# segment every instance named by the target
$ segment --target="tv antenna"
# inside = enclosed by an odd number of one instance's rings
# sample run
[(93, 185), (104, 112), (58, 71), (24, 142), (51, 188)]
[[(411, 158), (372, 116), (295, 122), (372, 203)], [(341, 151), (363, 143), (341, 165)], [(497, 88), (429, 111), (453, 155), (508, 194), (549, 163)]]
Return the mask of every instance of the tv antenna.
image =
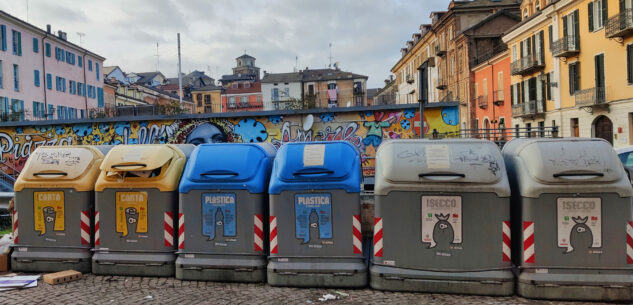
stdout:
[(156, 58), (156, 71), (159, 71), (159, 44), (157, 41), (156, 46), (156, 55), (154, 55)]
[(331, 68), (332, 66), (332, 43), (329, 43), (329, 66), (327, 67)]

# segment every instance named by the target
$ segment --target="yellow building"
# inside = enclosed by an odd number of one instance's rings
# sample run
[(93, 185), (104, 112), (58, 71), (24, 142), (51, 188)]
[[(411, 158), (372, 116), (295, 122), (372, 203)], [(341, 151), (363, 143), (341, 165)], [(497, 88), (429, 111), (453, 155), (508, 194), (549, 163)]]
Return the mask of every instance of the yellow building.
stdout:
[(539, 127), (558, 126), (561, 136), (602, 137), (618, 147), (633, 145), (633, 0), (561, 0), (554, 2), (547, 0), (524, 0), (521, 7), (523, 22), (507, 33), (503, 39), (511, 49), (513, 65), (512, 92), (513, 114), (515, 126), (537, 131)]
[(202, 87), (191, 92), (194, 105), (194, 114), (209, 113), (218, 113), (222, 112), (221, 105), (221, 97), (223, 90), (222, 86), (211, 85)]

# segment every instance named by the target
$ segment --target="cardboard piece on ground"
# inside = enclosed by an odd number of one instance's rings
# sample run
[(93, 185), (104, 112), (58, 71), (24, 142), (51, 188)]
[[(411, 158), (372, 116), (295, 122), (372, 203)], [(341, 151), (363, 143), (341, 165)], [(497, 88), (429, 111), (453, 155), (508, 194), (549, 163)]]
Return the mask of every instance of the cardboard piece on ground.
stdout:
[(80, 272), (73, 270), (65, 270), (67, 271), (63, 271), (54, 273), (50, 273), (43, 276), (43, 280), (47, 283), (53, 285), (67, 282), (74, 281), (79, 279), (83, 276)]
[(3, 273), (8, 271), (8, 254), (0, 254), (0, 273)]

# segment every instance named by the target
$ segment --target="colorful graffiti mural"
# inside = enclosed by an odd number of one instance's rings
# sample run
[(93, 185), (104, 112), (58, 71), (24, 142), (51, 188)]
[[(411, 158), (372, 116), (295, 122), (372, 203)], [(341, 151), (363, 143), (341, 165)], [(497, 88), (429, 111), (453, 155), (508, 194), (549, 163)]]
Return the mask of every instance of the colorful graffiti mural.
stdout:
[[(374, 158), (377, 147), (386, 139), (400, 139), (417, 138), (420, 130), (419, 113), (414, 108), (389, 110), (373, 110), (369, 108), (365, 111), (321, 113), (312, 115), (313, 126), (305, 126), (304, 121), (308, 114), (272, 115), (268, 116), (194, 119), (173, 119), (169, 120), (100, 122), (36, 126), (0, 127), (0, 171), (6, 174), (15, 176), (23, 167), (28, 157), (35, 148), (42, 145), (65, 145), (78, 144), (101, 145), (168, 143), (189, 143), (196, 144), (222, 142), (269, 142), (278, 147), (288, 142), (344, 140), (354, 144), (362, 154), (364, 175), (371, 177), (374, 173)], [(458, 107), (426, 108), (424, 119), (424, 131), (426, 135), (436, 129), (440, 132), (458, 132)]]

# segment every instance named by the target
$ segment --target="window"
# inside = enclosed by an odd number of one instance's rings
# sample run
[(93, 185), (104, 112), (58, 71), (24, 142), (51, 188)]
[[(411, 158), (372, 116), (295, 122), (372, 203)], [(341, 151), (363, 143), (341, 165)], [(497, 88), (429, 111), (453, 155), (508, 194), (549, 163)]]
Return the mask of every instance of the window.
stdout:
[(22, 55), (21, 38), (21, 33), (15, 30), (12, 30), (12, 37), (13, 51), (13, 55), (21, 56)]
[(45, 54), (47, 57), (51, 57), (51, 48), (49, 43), (46, 43), (45, 46)]
[(93, 70), (92, 65), (92, 60), (89, 59), (88, 62), (88, 70), (91, 71)]
[(289, 92), (289, 88), (285, 88), (284, 91), (284, 96), (287, 98), (291, 97), (290, 96)]
[(239, 84), (236, 83), (232, 84), (232, 88), (235, 89), (239, 88), (238, 87), (238, 85)]
[(197, 106), (200, 107), (202, 106), (202, 94), (197, 94), (196, 97), (197, 102)]
[(628, 47), (626, 48), (627, 52), (627, 79), (629, 84), (633, 84), (633, 45), (631, 44), (626, 46)]
[(538, 121), (539, 136), (541, 137), (545, 137), (545, 123), (544, 121), (540, 121), (539, 123)]
[(49, 72), (47, 75), (46, 73), (46, 84), (48, 90), (52, 89), (52, 76)]
[(580, 37), (579, 36), (579, 11), (577, 10), (572, 13), (568, 15), (563, 17), (563, 32), (564, 38), (568, 39), (569, 49), (576, 49), (578, 45)]
[(6, 26), (4, 25), (0, 25), (0, 50), (5, 51), (7, 50), (7, 43), (6, 30)]
[(571, 136), (574, 137), (579, 137), (579, 119), (577, 118), (572, 118), (571, 120), (570, 118), (571, 132), (572, 130)]
[(207, 94), (204, 97), (204, 103), (207, 105), (211, 104), (211, 95)]
[[(83, 84), (79, 82), (78, 81), (77, 87), (78, 91), (77, 89), (77, 95), (80, 96), (84, 95), (83, 92), (84, 92), (83, 88)], [(122, 90), (118, 90), (119, 92)], [(119, 89), (121, 89), (120, 87)]]
[(62, 92), (66, 92), (66, 80), (65, 78), (61, 78), (61, 82), (62, 88), (61, 87), (62, 91), (61, 89)]
[(103, 88), (97, 88), (97, 93), (98, 107), (104, 107), (104, 97)]
[(76, 95), (76, 82), (72, 80), (70, 80), (69, 83), (69, 93), (74, 95), (75, 93)]
[(523, 20), (527, 19), (529, 17), (528, 13), (528, 9), (526, 8), (525, 7), (523, 14)]
[(99, 63), (95, 63), (96, 73), (96, 79), (99, 80), (100, 80), (100, 74)]
[(603, 28), (604, 24), (608, 17), (607, 6), (607, 0), (595, 0), (588, 3), (588, 15), (589, 31), (595, 31), (599, 30)]
[(24, 120), (24, 101), (22, 100), (12, 99), (11, 104), (11, 108), (13, 112), (20, 115), (20, 120)]
[(540, 6), (540, 0), (537, 0), (535, 4), (535, 12), (536, 12), (540, 11), (541, 7)]
[(54, 106), (50, 104), (48, 106), (48, 110), (46, 114), (48, 118), (49, 119), (53, 119)]
[(14, 90), (15, 92), (19, 92), (19, 68), (17, 64), (14, 64), (13, 67), (14, 86)]
[(271, 93), (272, 101), (279, 101), (279, 89), (277, 88), (272, 88), (271, 91), (272, 89)]
[(574, 95), (576, 91), (580, 90), (579, 83), (580, 74), (579, 67), (579, 62), (575, 62), (568, 65), (569, 73), (569, 91), (570, 95)]
[(85, 118), (85, 111), (83, 108), (80, 113), (81, 113), (81, 119)]
[(551, 81), (552, 75), (553, 72), (549, 72), (551, 73), (546, 74), (546, 80), (547, 96), (547, 100), (552, 100), (552, 94), (551, 96), (552, 90), (552, 85)]
[(604, 59), (604, 54), (599, 54), (601, 55), (597, 55), (594, 57), (595, 71), (595, 79), (596, 97), (601, 99), (605, 97), (604, 94), (604, 90), (598, 90), (604, 88), (605, 88)]
[(1, 59), (0, 61), (0, 89), (4, 88), (3, 87), (3, 63)]
[(314, 95), (314, 86), (315, 85), (312, 84), (308, 85), (308, 95)]
[(79, 67), (83, 67), (83, 60), (82, 56), (78, 56), (78, 65)]
[(487, 99), (488, 93), (488, 82), (486, 78), (484, 79), (483, 80), (483, 89), (482, 91), (484, 99)]
[(36, 87), (40, 87), (40, 75), (39, 70), (34, 70), (34, 84)]
[(250, 83), (245, 83), (244, 86), (244, 88), (250, 88)]
[(33, 51), (34, 53), (38, 53), (39, 51), (39, 43), (38, 39), (34, 37), (32, 40), (33, 42)]
[(512, 59), (513, 61), (517, 61), (519, 59), (518, 56), (517, 49), (517, 45), (513, 45), (512, 48)]
[(498, 72), (498, 82), (497, 80), (498, 90), (497, 88), (498, 93), (495, 100), (502, 101), (504, 100), (504, 89), (503, 72)]

